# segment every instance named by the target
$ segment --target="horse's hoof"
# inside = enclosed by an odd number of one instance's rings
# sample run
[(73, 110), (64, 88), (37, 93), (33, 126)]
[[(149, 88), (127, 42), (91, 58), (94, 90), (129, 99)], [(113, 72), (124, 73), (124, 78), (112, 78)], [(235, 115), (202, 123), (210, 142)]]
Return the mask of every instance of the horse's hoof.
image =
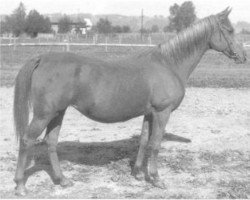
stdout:
[(23, 186), (19, 186), (21, 187), (16, 187), (15, 190), (15, 195), (18, 196), (26, 196), (28, 193), (27, 189)]
[(166, 189), (166, 185), (165, 185), (164, 181), (160, 180), (154, 180), (153, 182), (152, 180), (152, 185), (158, 188), (162, 189)]
[(73, 182), (66, 178), (64, 178), (60, 181), (60, 185), (65, 188), (68, 187), (69, 187), (73, 186)]
[(146, 180), (154, 186), (161, 189), (166, 189), (166, 186), (163, 180), (160, 179), (158, 175), (151, 175), (153, 176), (148, 176), (147, 175)]
[(141, 171), (140, 171), (137, 173), (132, 175), (134, 176), (136, 180), (141, 181), (145, 180), (145, 176), (143, 172)]
[(144, 172), (138, 169), (134, 169), (131, 174), (135, 177), (136, 180), (140, 181), (145, 180), (145, 174), (143, 173)]

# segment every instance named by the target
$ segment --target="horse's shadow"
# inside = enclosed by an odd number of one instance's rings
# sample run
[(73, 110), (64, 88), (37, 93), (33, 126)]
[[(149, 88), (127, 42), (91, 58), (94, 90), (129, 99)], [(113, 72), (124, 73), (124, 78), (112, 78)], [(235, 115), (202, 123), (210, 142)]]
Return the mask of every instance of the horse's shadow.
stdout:
[[(136, 157), (139, 144), (139, 136), (135, 136), (128, 139), (106, 142), (95, 142), (87, 143), (75, 141), (62, 142), (58, 143), (57, 150), (58, 155), (60, 162), (67, 161), (77, 164), (82, 164), (92, 166), (100, 166), (111, 163), (112, 161), (116, 161), (128, 158), (130, 162), (131, 167), (133, 167)], [(33, 157), (34, 161), (34, 165), (25, 171), (25, 180), (27, 181), (28, 177), (37, 172), (42, 170), (46, 171), (56, 185), (57, 183), (54, 177), (49, 160), (47, 152), (47, 147), (45, 143), (41, 142), (36, 145), (33, 149), (29, 160), (30, 163)], [(162, 140), (181, 142), (188, 143), (192, 141), (188, 139), (170, 133), (165, 133)]]

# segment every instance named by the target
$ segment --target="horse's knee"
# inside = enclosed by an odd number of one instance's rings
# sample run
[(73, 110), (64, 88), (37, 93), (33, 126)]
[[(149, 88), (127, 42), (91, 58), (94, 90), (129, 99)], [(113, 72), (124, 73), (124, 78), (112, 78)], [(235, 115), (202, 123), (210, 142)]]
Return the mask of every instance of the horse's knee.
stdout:
[(23, 139), (22, 137), (22, 143), (24, 148), (27, 149), (35, 145), (36, 141), (36, 139), (29, 138), (27, 135), (24, 135)]
[(47, 143), (48, 151), (50, 153), (58, 152), (57, 151), (57, 145), (55, 144)]
[(157, 146), (148, 145), (147, 147), (147, 151), (154, 155), (157, 155), (159, 152), (159, 148), (161, 147)]
[(148, 133), (144, 130), (141, 135), (140, 141), (140, 145), (144, 147), (146, 147), (148, 143), (149, 139), (148, 137)]
[(48, 151), (52, 153), (52, 152), (56, 152), (57, 150), (57, 146), (58, 140), (49, 136), (48, 134), (45, 138), (46, 146), (47, 144)]
[(35, 141), (42, 133), (46, 127), (50, 119), (49, 115), (48, 117), (41, 119), (40, 119), (36, 117), (33, 118), (30, 124), (27, 129), (26, 134), (24, 136), (24, 140), (33, 141)]

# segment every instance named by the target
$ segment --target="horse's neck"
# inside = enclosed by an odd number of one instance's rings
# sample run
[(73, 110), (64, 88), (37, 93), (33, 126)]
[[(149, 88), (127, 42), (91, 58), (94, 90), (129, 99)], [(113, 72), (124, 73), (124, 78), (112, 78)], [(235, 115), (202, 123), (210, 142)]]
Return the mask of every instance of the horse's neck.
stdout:
[(173, 69), (179, 76), (185, 85), (190, 75), (193, 71), (201, 59), (204, 54), (209, 48), (209, 42), (211, 38), (212, 31), (214, 30), (214, 17), (210, 17), (204, 19), (192, 26), (185, 30), (181, 32), (176, 36), (164, 44), (160, 46), (162, 56), (167, 65), (171, 66)]
[(185, 84), (186, 84), (191, 74), (194, 70), (207, 50), (208, 50), (208, 46), (205, 46), (204, 44), (204, 46), (194, 51), (189, 57), (185, 58), (182, 62), (177, 64), (177, 67), (174, 68), (177, 70), (175, 70), (177, 74), (178, 74), (180, 78), (183, 82)]

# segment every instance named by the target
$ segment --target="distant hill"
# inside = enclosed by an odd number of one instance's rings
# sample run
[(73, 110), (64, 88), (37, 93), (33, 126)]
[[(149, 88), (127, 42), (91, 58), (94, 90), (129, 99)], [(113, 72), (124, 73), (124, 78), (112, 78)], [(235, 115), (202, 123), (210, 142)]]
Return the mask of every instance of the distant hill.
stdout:
[[(141, 26), (141, 17), (139, 16), (133, 16), (115, 15), (95, 15), (93, 21), (94, 25), (100, 18), (107, 18), (110, 22), (111, 20), (112, 25), (119, 25), (121, 26), (126, 25), (130, 26), (131, 30), (134, 32), (136, 32), (140, 30)], [(157, 24), (160, 29), (161, 31), (167, 24), (168, 26), (169, 21), (167, 17), (159, 16), (152, 17), (144, 16), (144, 20), (143, 18), (144, 24), (144, 28), (151, 29), (152, 26)]]
[(155, 16), (153, 17), (147, 17), (144, 24), (145, 27), (151, 29), (151, 28), (153, 25), (157, 25), (161, 31), (162, 30), (163, 30), (164, 27), (168, 25), (169, 25), (169, 21), (168, 17), (160, 16)]
[(113, 25), (118, 25), (122, 26), (126, 25), (130, 26), (130, 27), (132, 31), (136, 31), (140, 29), (140, 18), (136, 16), (126, 16), (114, 14), (109, 14), (105, 15), (95, 15), (93, 19), (93, 24), (96, 24), (99, 20), (101, 18), (107, 18), (112, 24)]
[[(71, 14), (69, 15), (72, 21), (77, 21), (79, 19), (89, 18), (92, 19), (93, 17), (93, 15), (91, 14), (85, 14), (79, 13), (81, 14)], [(49, 17), (51, 22), (58, 22), (61, 17), (63, 17), (64, 14), (60, 13), (54, 13), (50, 14), (44, 14), (44, 16)]]

